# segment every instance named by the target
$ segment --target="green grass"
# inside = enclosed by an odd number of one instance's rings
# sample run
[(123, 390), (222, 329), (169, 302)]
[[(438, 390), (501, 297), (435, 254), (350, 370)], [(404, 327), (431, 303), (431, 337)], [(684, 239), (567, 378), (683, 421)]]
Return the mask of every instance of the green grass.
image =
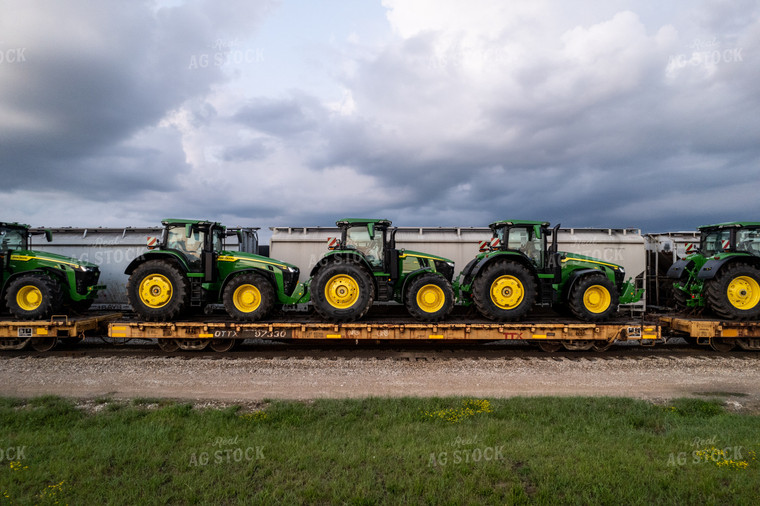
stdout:
[(447, 399), (403, 399), (321, 400), (309, 403), (270, 401), (263, 410), (245, 413), (238, 408), (198, 410), (189, 405), (156, 399), (138, 399), (131, 402), (100, 399), (95, 415), (77, 409), (72, 402), (52, 396), (28, 400), (0, 399), (0, 449), (23, 448), (21, 458), (0, 460), (0, 504), (14, 504), (313, 503), (381, 504), (386, 503), (500, 504), (525, 502), (631, 504), (668, 503), (755, 503), (760, 491), (760, 462), (754, 456), (760, 449), (760, 416), (727, 413), (716, 400), (682, 399), (661, 407), (644, 401), (613, 398), (516, 398), (499, 400)]

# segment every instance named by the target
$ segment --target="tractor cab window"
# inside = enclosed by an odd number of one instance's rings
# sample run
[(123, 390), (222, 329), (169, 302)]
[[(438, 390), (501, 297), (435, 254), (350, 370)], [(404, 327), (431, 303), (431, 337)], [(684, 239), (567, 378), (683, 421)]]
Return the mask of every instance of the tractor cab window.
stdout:
[(212, 236), (212, 245), (213, 251), (218, 252), (224, 250), (224, 234), (223, 230), (219, 229), (214, 229)]
[(736, 247), (737, 251), (746, 252), (756, 256), (760, 256), (760, 230), (756, 229), (743, 229), (736, 232), (736, 240), (737, 244)]
[(373, 267), (383, 268), (383, 230), (375, 230), (374, 238), (370, 238), (369, 232), (366, 226), (360, 226), (352, 227), (347, 230), (346, 241), (346, 246), (355, 249), (363, 254)]
[(709, 232), (703, 237), (700, 249), (702, 254), (708, 256), (724, 252), (728, 247), (730, 243), (730, 229), (725, 229), (723, 230), (718, 230)]
[(0, 251), (5, 252), (11, 250), (23, 250), (27, 249), (27, 237), (26, 230), (10, 228), (2, 228), (0, 231)]
[(195, 228), (191, 231), (190, 237), (187, 236), (185, 225), (183, 225), (168, 228), (167, 241), (167, 248), (177, 250), (185, 256), (189, 264), (193, 267), (200, 267), (201, 259), (205, 237), (205, 233)]
[(509, 228), (507, 249), (512, 250), (519, 251), (524, 254), (534, 262), (537, 266), (543, 266), (543, 243), (542, 239), (536, 237), (532, 228)]

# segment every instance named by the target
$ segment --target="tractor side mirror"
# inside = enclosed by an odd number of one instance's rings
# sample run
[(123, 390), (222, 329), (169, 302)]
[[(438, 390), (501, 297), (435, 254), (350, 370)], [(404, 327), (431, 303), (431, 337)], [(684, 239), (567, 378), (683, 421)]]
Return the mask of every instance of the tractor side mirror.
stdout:
[(374, 228), (374, 223), (369, 223), (368, 222), (367, 227), (369, 238), (370, 240), (374, 240), (375, 231)]
[(47, 242), (52, 242), (53, 239), (52, 232), (50, 229), (45, 229), (44, 232), (45, 237)]
[(186, 224), (185, 227), (185, 232), (186, 238), (190, 238), (192, 235), (192, 225), (190, 224)]

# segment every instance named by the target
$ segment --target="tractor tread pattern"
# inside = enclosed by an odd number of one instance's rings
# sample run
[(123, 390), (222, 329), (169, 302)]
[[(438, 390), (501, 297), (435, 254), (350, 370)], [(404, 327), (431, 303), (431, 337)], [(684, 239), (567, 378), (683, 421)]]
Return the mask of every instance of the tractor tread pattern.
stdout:
[[(577, 280), (575, 284), (568, 295), (568, 305), (570, 310), (574, 316), (584, 321), (591, 322), (599, 322), (607, 320), (618, 310), (619, 300), (618, 291), (613, 283), (602, 273), (597, 274), (588, 274)], [(611, 297), (611, 301), (608, 309), (601, 313), (592, 313), (585, 308), (584, 299), (584, 295), (587, 289), (596, 284), (602, 286), (607, 289)]]
[[(533, 306), (537, 295), (536, 283), (531, 272), (519, 263), (507, 261), (499, 261), (488, 266), (478, 274), (472, 285), (472, 296), (475, 306), (482, 315), (489, 319), (496, 321), (518, 321), (525, 317)], [(510, 275), (519, 279), (523, 285), (524, 295), (522, 302), (515, 309), (505, 310), (499, 308), (491, 301), (490, 288), (495, 279), (502, 275)]]
[[(190, 296), (189, 283), (184, 273), (171, 262), (163, 260), (149, 260), (138, 266), (129, 277), (127, 284), (128, 301), (133, 310), (142, 318), (148, 321), (170, 321), (182, 315), (189, 308)], [(174, 295), (166, 305), (160, 308), (149, 308), (142, 303), (139, 294), (139, 286), (145, 276), (154, 272), (158, 272), (166, 277), (172, 282)]]
[[(316, 273), (312, 280), (312, 300), (315, 311), (323, 318), (329, 321), (337, 323), (346, 323), (355, 321), (365, 316), (374, 303), (375, 293), (373, 282), (370, 276), (357, 261), (343, 260), (343, 261), (324, 264)], [(340, 273), (352, 275), (359, 285), (361, 297), (366, 297), (366, 303), (358, 310), (350, 311), (335, 308), (326, 301), (324, 295), (324, 284), (335, 275)]]
[[(269, 280), (260, 274), (252, 272), (245, 272), (235, 276), (225, 287), (223, 293), (223, 301), (225, 308), (230, 316), (239, 321), (245, 321), (252, 322), (260, 320), (267, 316), (273, 308), (276, 296), (274, 288)], [(254, 311), (250, 313), (245, 313), (240, 311), (236, 308), (233, 300), (235, 291), (241, 284), (249, 284), (255, 286), (259, 291), (262, 299), (259, 307)]]
[[(437, 322), (442, 320), (452, 311), (454, 304), (454, 293), (451, 285), (446, 278), (439, 274), (428, 273), (417, 276), (411, 283), (407, 292), (406, 302), (406, 306), (411, 316), (420, 321), (427, 322)], [(416, 301), (416, 294), (419, 289), (428, 284), (433, 284), (443, 290), (445, 299), (443, 307), (438, 311), (434, 313), (430, 313), (425, 311), (420, 308)]]
[(739, 276), (747, 276), (752, 277), (760, 284), (760, 270), (753, 266), (745, 263), (733, 263), (723, 268), (713, 279), (709, 280), (705, 283), (705, 295), (707, 307), (718, 317), (731, 320), (748, 320), (760, 317), (760, 303), (748, 310), (741, 310), (733, 306), (729, 301), (727, 295), (727, 287), (731, 280)]

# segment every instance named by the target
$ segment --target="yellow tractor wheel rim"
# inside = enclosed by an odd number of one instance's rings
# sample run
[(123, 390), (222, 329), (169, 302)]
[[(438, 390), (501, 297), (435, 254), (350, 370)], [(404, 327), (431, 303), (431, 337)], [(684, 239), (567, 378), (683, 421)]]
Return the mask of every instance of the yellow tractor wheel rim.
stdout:
[(235, 289), (233, 296), (233, 301), (235, 308), (244, 313), (249, 313), (254, 311), (260, 307), (262, 298), (260, 291), (256, 286), (249, 284), (244, 284)]
[(749, 310), (755, 308), (760, 302), (760, 284), (754, 278), (747, 276), (738, 276), (729, 283), (727, 290), (727, 297), (732, 306), (741, 310)]
[(523, 283), (517, 278), (510, 275), (503, 275), (496, 279), (491, 286), (490, 293), (492, 302), (499, 308), (508, 310), (517, 307), (523, 300), (525, 293)]
[(160, 308), (168, 304), (172, 297), (173, 293), (173, 286), (171, 282), (166, 276), (159, 274), (150, 274), (141, 281), (139, 288), (139, 295), (142, 303), (151, 308)]
[(349, 308), (355, 304), (358, 299), (360, 294), (360, 290), (358, 282), (352, 276), (344, 274), (338, 274), (329, 279), (326, 284), (324, 289), (325, 299), (332, 307), (339, 309), (344, 309)]
[(592, 285), (584, 292), (583, 301), (584, 306), (589, 312), (597, 314), (602, 313), (607, 310), (610, 306), (612, 298), (608, 289), (600, 285)]
[(419, 289), (416, 295), (416, 301), (419, 308), (426, 313), (434, 313), (440, 310), (445, 305), (445, 295), (443, 290), (439, 286), (432, 284), (428, 284)]
[(32, 285), (23, 286), (17, 293), (16, 298), (17, 303), (20, 308), (26, 311), (32, 311), (38, 309), (42, 303), (43, 295), (39, 288)]

